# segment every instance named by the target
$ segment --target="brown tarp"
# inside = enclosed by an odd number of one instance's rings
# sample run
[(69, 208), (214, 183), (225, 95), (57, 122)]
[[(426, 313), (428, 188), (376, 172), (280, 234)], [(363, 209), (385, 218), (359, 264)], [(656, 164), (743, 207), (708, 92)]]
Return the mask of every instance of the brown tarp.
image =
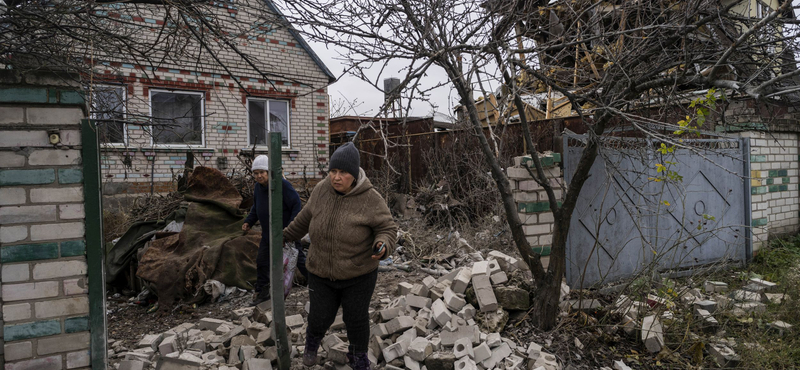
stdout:
[(213, 279), (221, 282), (227, 286), (234, 286), (245, 289), (253, 289), (256, 277), (256, 260), (258, 245), (260, 241), (260, 232), (252, 231), (244, 236), (241, 229), (246, 213), (239, 208), (242, 199), (238, 192), (223, 174), (213, 168), (197, 167), (189, 178), (185, 198), (191, 202), (186, 213), (185, 222), (181, 232), (152, 242), (140, 260), (137, 276), (147, 281), (159, 300), (159, 309), (168, 311), (176, 302), (195, 303), (207, 298), (202, 287), (206, 280)]

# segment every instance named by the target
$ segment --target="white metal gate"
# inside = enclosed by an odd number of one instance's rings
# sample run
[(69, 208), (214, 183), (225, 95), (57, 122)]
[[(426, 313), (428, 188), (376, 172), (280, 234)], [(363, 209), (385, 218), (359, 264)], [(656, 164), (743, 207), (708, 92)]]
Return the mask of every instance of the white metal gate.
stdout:
[[(750, 226), (749, 139), (684, 140), (684, 144), (694, 149), (676, 149), (673, 153), (661, 154), (655, 150), (658, 143), (642, 139), (604, 137), (596, 160), (582, 189), (573, 215), (566, 248), (566, 278), (570, 286), (583, 288), (624, 279), (649, 268), (657, 270), (686, 270), (719, 262), (744, 263), (751, 255)], [(564, 135), (564, 172), (566, 183), (570, 182), (588, 137), (581, 135)], [(668, 174), (678, 181), (664, 181)], [(658, 172), (657, 165), (663, 165), (662, 172)]]

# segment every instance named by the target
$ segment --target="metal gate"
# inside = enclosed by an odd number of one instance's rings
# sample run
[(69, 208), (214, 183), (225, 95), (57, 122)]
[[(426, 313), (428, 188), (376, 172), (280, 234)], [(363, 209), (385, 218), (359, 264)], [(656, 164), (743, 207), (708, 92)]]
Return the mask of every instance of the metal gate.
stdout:
[[(566, 279), (570, 286), (583, 288), (624, 279), (646, 270), (688, 270), (721, 262), (739, 264), (748, 260), (752, 253), (750, 228), (749, 139), (685, 140), (683, 144), (692, 149), (678, 149), (663, 154), (656, 150), (661, 144), (646, 139), (602, 137), (598, 156), (582, 189), (572, 219), (566, 247)], [(584, 135), (564, 135), (564, 174), (566, 183), (570, 182), (588, 137)]]

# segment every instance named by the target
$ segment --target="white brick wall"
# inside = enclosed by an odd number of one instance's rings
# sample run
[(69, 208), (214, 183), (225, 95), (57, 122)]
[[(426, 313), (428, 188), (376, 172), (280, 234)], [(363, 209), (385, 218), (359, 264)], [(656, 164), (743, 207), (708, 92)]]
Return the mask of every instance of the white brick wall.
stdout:
[(755, 253), (771, 236), (778, 236), (797, 232), (800, 228), (800, 204), (798, 200), (798, 148), (800, 141), (796, 133), (780, 133), (744, 132), (741, 136), (750, 138), (751, 149), (750, 168), (751, 195), (753, 248)]
[[(86, 257), (81, 254), (84, 241), (84, 187), (79, 182), (81, 170), (80, 132), (77, 127), (84, 115), (81, 108), (48, 103), (47, 108), (41, 104), (7, 106), (3, 103), (0, 116), (9, 111), (13, 118), (0, 118), (0, 175), (0, 241), (3, 249), (0, 288), (2, 294), (3, 356), (5, 369), (69, 369), (90, 366), (88, 351), (90, 333), (80, 326), (89, 313)], [(46, 129), (59, 128), (62, 145), (58, 149), (50, 143)], [(33, 92), (46, 90), (40, 87), (23, 85)], [(75, 333), (65, 334), (66, 327)]]

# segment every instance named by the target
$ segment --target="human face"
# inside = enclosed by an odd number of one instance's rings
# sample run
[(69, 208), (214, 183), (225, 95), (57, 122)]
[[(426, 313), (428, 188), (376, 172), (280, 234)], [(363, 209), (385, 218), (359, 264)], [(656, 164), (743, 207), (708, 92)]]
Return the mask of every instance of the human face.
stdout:
[(329, 172), (329, 176), (331, 183), (335, 190), (341, 193), (346, 193), (350, 191), (354, 183), (354, 177), (348, 172), (338, 169), (331, 169)]
[(255, 179), (260, 185), (264, 186), (268, 186), (269, 180), (269, 175), (268, 171), (262, 170), (254, 170), (253, 173)]

